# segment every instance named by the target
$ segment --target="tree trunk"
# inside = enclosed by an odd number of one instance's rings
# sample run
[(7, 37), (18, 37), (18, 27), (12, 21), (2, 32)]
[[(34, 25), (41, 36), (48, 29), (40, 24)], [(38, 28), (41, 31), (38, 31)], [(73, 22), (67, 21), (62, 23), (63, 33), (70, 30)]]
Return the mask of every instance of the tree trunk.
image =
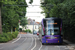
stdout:
[(1, 6), (0, 8), (0, 35), (2, 32), (2, 27), (1, 16)]
[(13, 28), (11, 25), (11, 35), (13, 31), (12, 32)]

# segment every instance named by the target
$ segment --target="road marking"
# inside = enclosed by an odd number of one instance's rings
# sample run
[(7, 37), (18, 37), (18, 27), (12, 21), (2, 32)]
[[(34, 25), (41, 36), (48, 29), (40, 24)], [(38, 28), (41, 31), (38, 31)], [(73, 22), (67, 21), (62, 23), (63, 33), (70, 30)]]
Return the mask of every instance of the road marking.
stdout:
[(60, 50), (60, 48), (61, 47), (65, 48), (63, 49), (68, 49), (73, 50), (74, 48), (70, 46), (56, 46), (54, 46), (59, 48), (59, 49)]
[(70, 46), (68, 46), (64, 49), (68, 49), (73, 50), (74, 48)]
[(42, 46), (41, 42), (40, 41), (41, 47), (38, 49), (41, 50)]
[(24, 38), (24, 41), (22, 43), (27, 40), (27, 36), (25, 40)]
[(28, 49), (32, 46), (33, 42), (33, 38), (32, 36), (32, 41), (30, 46), (27, 50), (30, 50)]
[(59, 48), (59, 50), (60, 50), (60, 47), (61, 46), (54, 46)]
[(35, 46), (30, 50), (33, 50), (36, 46), (36, 37), (35, 39)]
[(25, 35), (26, 39), (25, 37), (24, 41), (20, 42), (22, 43), (20, 44), (15, 48), (13, 49), (15, 50), (23, 44), (25, 40), (26, 42), (27, 38)]
[(21, 44), (28, 39), (26, 38), (28, 37), (24, 36), (26, 37), (22, 43)]
[(14, 43), (20, 39), (21, 38), (21, 34), (20, 37), (16, 40), (11, 43)]

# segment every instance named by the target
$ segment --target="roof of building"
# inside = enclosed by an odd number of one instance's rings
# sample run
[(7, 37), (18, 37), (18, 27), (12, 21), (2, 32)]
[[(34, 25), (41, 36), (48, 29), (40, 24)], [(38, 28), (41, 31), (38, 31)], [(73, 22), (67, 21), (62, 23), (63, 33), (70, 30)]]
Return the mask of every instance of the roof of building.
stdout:
[(37, 25), (40, 23), (38, 22), (34, 22), (36, 21), (29, 18), (28, 21), (28, 25), (34, 25), (32, 24)]
[(39, 25), (39, 22), (35, 22), (38, 23)]

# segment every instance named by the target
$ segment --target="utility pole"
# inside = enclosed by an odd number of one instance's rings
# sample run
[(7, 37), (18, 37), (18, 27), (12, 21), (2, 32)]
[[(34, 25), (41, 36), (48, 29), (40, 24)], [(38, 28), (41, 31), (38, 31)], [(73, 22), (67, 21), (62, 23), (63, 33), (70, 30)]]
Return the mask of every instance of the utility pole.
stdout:
[(34, 24), (35, 20), (33, 20), (33, 34), (34, 32)]
[(0, 8), (0, 35), (2, 32), (2, 27), (1, 16), (1, 6)]

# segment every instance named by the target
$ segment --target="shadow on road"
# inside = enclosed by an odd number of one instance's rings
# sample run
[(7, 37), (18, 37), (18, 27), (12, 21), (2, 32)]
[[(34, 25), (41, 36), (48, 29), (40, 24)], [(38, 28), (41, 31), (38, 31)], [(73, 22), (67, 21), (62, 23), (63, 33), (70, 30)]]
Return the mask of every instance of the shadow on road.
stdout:
[(70, 45), (69, 44), (64, 42), (61, 44), (49, 43), (43, 44), (47, 46), (48, 45), (55, 46), (59, 45), (60, 46)]

